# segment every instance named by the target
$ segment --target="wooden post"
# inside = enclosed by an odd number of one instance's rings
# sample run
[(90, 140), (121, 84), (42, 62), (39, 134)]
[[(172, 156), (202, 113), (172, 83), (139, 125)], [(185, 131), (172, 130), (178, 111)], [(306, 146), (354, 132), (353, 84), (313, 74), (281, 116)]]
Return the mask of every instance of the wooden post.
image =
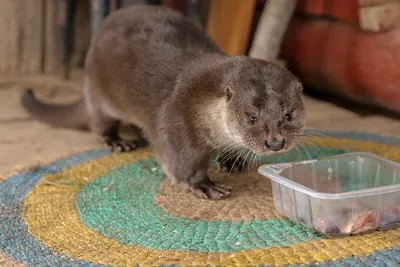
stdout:
[(211, 0), (210, 4), (207, 24), (206, 29), (207, 32), (216, 42), (225, 53), (232, 55), (244, 54), (247, 49), (256, 2), (255, 0)]
[(264, 9), (259, 21), (252, 44), (250, 51), (250, 57), (259, 58), (268, 61), (277, 61), (279, 54), (282, 41), (290, 20), (295, 9), (297, 0), (268, 0), (264, 7)]

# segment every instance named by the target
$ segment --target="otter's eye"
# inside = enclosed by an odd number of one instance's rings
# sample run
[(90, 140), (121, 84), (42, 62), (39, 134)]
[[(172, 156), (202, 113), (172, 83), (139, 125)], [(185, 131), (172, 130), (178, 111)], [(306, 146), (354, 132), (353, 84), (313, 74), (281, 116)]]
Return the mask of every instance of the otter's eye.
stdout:
[(257, 117), (253, 116), (251, 116), (248, 118), (248, 122), (253, 125), (257, 122)]
[(289, 121), (289, 123), (292, 119), (292, 115), (289, 113), (288, 112), (285, 116), (286, 121)]

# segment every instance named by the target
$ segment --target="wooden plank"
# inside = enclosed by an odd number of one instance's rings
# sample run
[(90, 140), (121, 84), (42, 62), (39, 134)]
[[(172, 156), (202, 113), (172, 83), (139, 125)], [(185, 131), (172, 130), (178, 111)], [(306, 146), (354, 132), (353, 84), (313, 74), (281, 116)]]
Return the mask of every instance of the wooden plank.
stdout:
[(59, 0), (45, 0), (45, 26), (44, 32), (45, 36), (44, 45), (44, 73), (54, 74), (59, 73), (61, 64), (60, 57), (60, 51), (59, 28), (58, 24), (59, 18)]
[(18, 26), (16, 17), (17, 5), (17, 1), (13, 0), (2, 0), (0, 3), (0, 16), (4, 22), (0, 24), (0, 36), (3, 36), (0, 39), (0, 73), (13, 73), (16, 69), (18, 58), (17, 48), (18, 32)]
[(248, 45), (251, 28), (256, 1), (254, 0), (248, 0), (244, 1), (240, 0), (211, 0), (209, 8), (209, 14), (206, 29), (206, 31), (211, 38), (213, 38), (224, 52), (231, 55), (236, 55), (245, 54)]
[(82, 67), (85, 59), (86, 52), (90, 43), (90, 40), (92, 36), (91, 30), (90, 13), (90, 1), (76, 1), (76, 9), (74, 22), (73, 27), (74, 36), (73, 45), (73, 49), (71, 57), (71, 67)]
[(359, 13), (360, 15), (360, 22), (359, 22), (361, 29), (365, 31), (380, 32), (385, 31), (393, 27), (396, 22), (400, 16), (400, 2), (395, 2), (391, 3), (383, 4), (381, 5), (360, 7)]
[(19, 8), (22, 12), (18, 18), (19, 20), (19, 42), (22, 42), (21, 46), (23, 51), (19, 68), (22, 73), (40, 73), (43, 69), (43, 63), (44, 25), (44, 0), (29, 0), (31, 1), (18, 0)]
[(2, 36), (0, 46), (0, 72), (9, 74), (36, 73), (42, 72), (43, 66), (43, 46), (44, 34), (43, 36), (44, 0), (33, 0), (29, 1), (19, 0), (0, 0), (0, 16), (4, 22), (0, 27), (0, 35)]
[(71, 57), (73, 46), (73, 24), (75, 16), (75, 1), (71, 0), (60, 0), (59, 5), (59, 21), (60, 43), (60, 50), (62, 69), (62, 74), (63, 78), (69, 78), (70, 72), (71, 61)]

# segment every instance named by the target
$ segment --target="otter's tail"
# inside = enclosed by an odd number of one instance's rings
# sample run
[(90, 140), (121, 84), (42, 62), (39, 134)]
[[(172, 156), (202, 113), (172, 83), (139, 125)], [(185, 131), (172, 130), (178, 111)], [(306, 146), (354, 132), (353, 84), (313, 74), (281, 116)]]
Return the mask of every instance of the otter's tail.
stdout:
[(58, 127), (66, 128), (88, 130), (89, 120), (85, 104), (83, 99), (71, 104), (65, 105), (55, 105), (51, 104), (43, 103), (36, 99), (32, 90), (28, 89), (21, 96), (21, 102), (24, 108), (36, 119), (45, 123)]

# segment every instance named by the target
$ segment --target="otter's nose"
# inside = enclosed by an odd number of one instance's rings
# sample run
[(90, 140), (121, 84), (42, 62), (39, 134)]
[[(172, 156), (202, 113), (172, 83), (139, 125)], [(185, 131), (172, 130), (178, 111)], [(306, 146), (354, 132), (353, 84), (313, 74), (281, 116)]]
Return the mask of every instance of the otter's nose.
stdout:
[(274, 141), (266, 141), (265, 144), (266, 148), (268, 148), (270, 150), (274, 151), (278, 151), (282, 149), (283, 149), (284, 145), (284, 141), (272, 140)]

